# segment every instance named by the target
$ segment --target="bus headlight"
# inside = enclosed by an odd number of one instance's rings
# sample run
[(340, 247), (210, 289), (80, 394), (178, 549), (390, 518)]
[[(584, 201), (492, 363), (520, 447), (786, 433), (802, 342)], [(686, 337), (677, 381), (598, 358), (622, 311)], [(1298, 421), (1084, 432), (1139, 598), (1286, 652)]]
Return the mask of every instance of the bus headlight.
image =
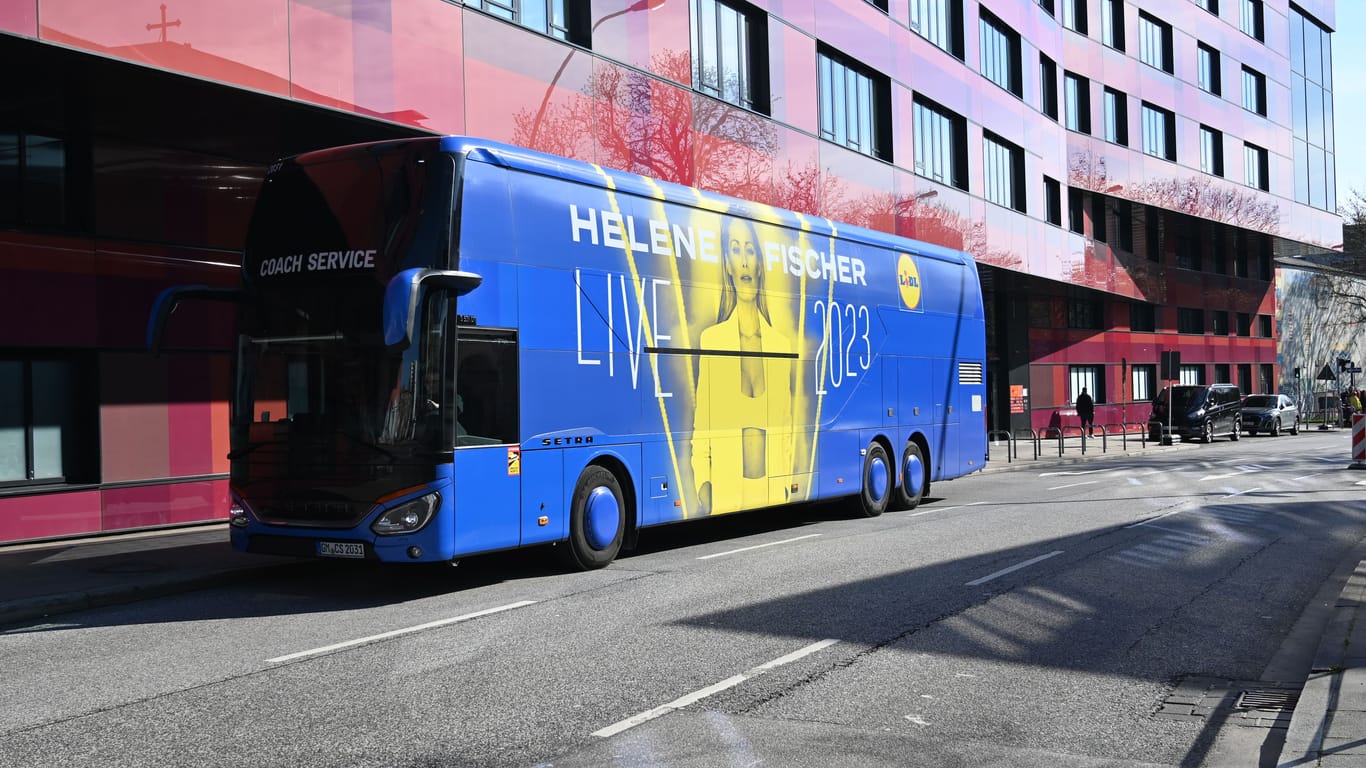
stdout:
[(431, 493), (399, 505), (385, 512), (377, 518), (371, 527), (375, 533), (382, 536), (412, 533), (424, 527), (433, 517), (440, 504), (440, 494)]
[(230, 526), (237, 527), (246, 527), (249, 523), (247, 512), (243, 503), (238, 499), (233, 497), (230, 502), (228, 513), (228, 521)]

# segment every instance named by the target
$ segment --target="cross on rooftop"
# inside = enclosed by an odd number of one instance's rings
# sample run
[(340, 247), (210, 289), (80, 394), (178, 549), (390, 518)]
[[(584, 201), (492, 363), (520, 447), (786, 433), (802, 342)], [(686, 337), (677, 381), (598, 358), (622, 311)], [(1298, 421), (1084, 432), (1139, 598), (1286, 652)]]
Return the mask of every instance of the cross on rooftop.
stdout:
[(160, 37), (159, 42), (167, 42), (167, 29), (170, 27), (179, 27), (182, 22), (178, 19), (168, 22), (166, 18), (166, 14), (167, 6), (163, 2), (160, 6), (161, 23), (148, 23), (145, 28), (149, 31), (156, 29), (160, 29)]

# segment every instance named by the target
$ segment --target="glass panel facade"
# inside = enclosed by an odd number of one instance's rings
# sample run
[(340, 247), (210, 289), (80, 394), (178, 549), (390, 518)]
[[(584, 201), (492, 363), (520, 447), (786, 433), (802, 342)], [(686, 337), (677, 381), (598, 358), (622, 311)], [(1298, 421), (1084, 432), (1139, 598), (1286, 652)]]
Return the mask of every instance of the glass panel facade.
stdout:
[(910, 25), (912, 30), (943, 50), (960, 59), (963, 59), (962, 28), (962, 0), (910, 0)]
[(1294, 191), (1296, 201), (1330, 211), (1336, 209), (1335, 159), (1332, 86), (1331, 79), (1331, 34), (1314, 19), (1306, 15), (1296, 5), (1291, 5), (1289, 11), (1291, 55), (1292, 155), (1295, 178)]

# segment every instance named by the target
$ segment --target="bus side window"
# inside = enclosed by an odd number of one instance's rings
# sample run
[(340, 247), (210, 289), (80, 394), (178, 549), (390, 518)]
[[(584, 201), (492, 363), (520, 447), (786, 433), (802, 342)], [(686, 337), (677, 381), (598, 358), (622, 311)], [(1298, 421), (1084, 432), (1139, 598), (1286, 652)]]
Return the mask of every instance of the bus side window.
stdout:
[(515, 332), (508, 330), (460, 328), (458, 343), (458, 365), (456, 374), (457, 396), (457, 446), (518, 443), (518, 381), (517, 346)]

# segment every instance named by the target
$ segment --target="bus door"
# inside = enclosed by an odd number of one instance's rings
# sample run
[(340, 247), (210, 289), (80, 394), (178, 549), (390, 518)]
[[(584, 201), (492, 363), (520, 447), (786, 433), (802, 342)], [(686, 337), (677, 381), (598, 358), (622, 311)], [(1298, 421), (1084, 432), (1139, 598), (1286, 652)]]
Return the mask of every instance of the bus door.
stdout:
[(521, 460), (518, 436), (519, 413), (518, 352), (515, 330), (461, 327), (458, 336), (455, 399), (454, 498), (456, 554), (517, 546), (520, 542)]

